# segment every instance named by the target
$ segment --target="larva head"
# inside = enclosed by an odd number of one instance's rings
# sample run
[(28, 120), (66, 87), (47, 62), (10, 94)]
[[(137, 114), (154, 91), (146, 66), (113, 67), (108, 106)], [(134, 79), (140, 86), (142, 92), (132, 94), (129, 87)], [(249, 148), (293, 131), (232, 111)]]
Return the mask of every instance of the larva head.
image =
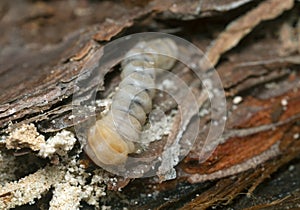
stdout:
[(153, 56), (155, 65), (156, 68), (168, 70), (173, 66), (176, 61), (176, 59), (178, 52), (178, 48), (176, 44), (172, 39), (167, 38), (163, 38), (161, 39), (155, 39), (149, 42), (148, 46), (149, 47), (145, 49), (145, 52), (154, 53), (152, 56)]
[(165, 39), (161, 39), (163, 43), (163, 46), (161, 52), (162, 53), (168, 56), (162, 56), (158, 58), (163, 60), (157, 62), (160, 64), (162, 64), (163, 65), (158, 67), (165, 69), (171, 69), (171, 68), (174, 64), (176, 62), (176, 58), (178, 55), (178, 48), (176, 43), (172, 39), (164, 38)]
[[(125, 75), (128, 71), (128, 74), (132, 73), (132, 71), (138, 71), (142, 70), (142, 68), (156, 68), (168, 70), (173, 66), (176, 61), (176, 58), (178, 54), (178, 49), (177, 45), (173, 39), (167, 38), (161, 38), (159, 39), (155, 39), (148, 41), (142, 41), (136, 44), (126, 55), (126, 59), (122, 62), (122, 66), (126, 69), (126, 65), (129, 69), (125, 70)], [(139, 69), (135, 67), (143, 67)]]
[(97, 121), (96, 124), (89, 129), (87, 143), (84, 149), (88, 156), (92, 159), (94, 163), (100, 166), (104, 164), (107, 165), (118, 165), (123, 163), (126, 161), (128, 153), (133, 153), (134, 147), (133, 143), (125, 141), (120, 136), (113, 127), (110, 120), (105, 117), (102, 119)]

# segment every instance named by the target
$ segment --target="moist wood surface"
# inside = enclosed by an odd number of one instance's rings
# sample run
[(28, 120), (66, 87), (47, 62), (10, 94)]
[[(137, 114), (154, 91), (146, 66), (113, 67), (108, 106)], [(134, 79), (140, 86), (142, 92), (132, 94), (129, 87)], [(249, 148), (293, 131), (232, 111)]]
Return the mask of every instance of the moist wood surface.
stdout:
[[(74, 86), (79, 75), (89, 65), (88, 61), (95, 55), (100, 56), (104, 45), (119, 37), (137, 32), (157, 31), (171, 33), (188, 40), (197, 46), (207, 55), (219, 74), (226, 94), (228, 116), (222, 141), (206, 161), (199, 163), (199, 151), (207, 134), (210, 117), (205, 115), (199, 126), (200, 131), (192, 150), (176, 168), (177, 179), (161, 183), (154, 179), (120, 180), (118, 184), (124, 188), (122, 192), (108, 191), (109, 200), (102, 203), (115, 209), (126, 207), (133, 209), (205, 209), (209, 208), (264, 209), (299, 208), (300, 172), (299, 160), (300, 76), (299, 72), (300, 56), (300, 32), (299, 1), (291, 1), (268, 0), (262, 1), (248, 0), (196, 1), (146, 0), (138, 3), (130, 0), (118, 1), (17, 1), (2, 0), (0, 4), (0, 136), (7, 136), (13, 128), (18, 128), (23, 124), (34, 123), (40, 133), (46, 136), (51, 136), (64, 129), (73, 130), (75, 122), (71, 118)], [(83, 101), (85, 93), (96, 87), (100, 97), (105, 98), (117, 86), (120, 78), (116, 67), (110, 72), (102, 70), (100, 84), (91, 81), (86, 89), (81, 89)], [(178, 67), (173, 71), (192, 84), (195, 78)], [(47, 207), (51, 196), (45, 195), (32, 208)], [(53, 164), (54, 160), (41, 160), (34, 157), (34, 161), (41, 161), (36, 170), (43, 168), (47, 164)], [(88, 162), (89, 170), (93, 170), (95, 166), (82, 154), (82, 162)], [(170, 100), (166, 97), (153, 99), (158, 104)], [(242, 101), (237, 104), (233, 101), (236, 96), (242, 97)], [(83, 209), (94, 207), (83, 203)], [(162, 146), (158, 144), (153, 146), (159, 151)], [(0, 145), (2, 151), (9, 152), (6, 148)], [(29, 175), (20, 173), (17, 177), (23, 177)], [(35, 157), (34, 152), (24, 151)], [(0, 194), (0, 200), (8, 196)], [(181, 128), (174, 126), (174, 132)], [(195, 92), (200, 95), (200, 87)], [(169, 106), (166, 111), (175, 107)], [(280, 191), (277, 186), (282, 186)]]

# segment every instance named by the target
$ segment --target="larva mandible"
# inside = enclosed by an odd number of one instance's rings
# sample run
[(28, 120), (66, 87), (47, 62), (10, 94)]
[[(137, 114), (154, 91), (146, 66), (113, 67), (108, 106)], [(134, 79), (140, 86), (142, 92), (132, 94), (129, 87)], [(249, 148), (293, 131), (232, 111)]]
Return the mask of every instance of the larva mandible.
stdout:
[(84, 149), (88, 156), (99, 166), (103, 164), (108, 165), (118, 165), (124, 163), (127, 159), (128, 154), (135, 152), (135, 142), (139, 142), (139, 134), (146, 120), (146, 115), (152, 110), (152, 99), (155, 92), (153, 88), (155, 83), (155, 68), (169, 70), (174, 64), (178, 49), (174, 41), (168, 38), (161, 38), (148, 41), (143, 41), (136, 44), (126, 55), (124, 60), (121, 65), (122, 68), (121, 79), (118, 90), (113, 98), (111, 108), (107, 115), (96, 121), (95, 125), (88, 130), (87, 138), (87, 142)]

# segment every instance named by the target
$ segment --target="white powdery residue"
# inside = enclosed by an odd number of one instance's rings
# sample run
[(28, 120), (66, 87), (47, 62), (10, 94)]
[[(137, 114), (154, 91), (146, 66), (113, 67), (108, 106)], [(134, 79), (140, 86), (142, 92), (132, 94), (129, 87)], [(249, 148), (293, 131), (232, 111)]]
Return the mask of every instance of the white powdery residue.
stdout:
[(73, 186), (68, 183), (59, 183), (54, 185), (55, 189), (53, 193), (53, 197), (51, 201), (50, 202), (50, 206), (49, 210), (66, 209), (71, 210), (75, 210), (79, 209), (80, 203), (80, 197), (81, 191), (80, 187)]
[(10, 115), (15, 113), (17, 111), (15, 110), (17, 109), (14, 108), (10, 109), (7, 111)]
[(91, 180), (89, 184), (84, 186), (83, 187), (83, 193), (81, 194), (82, 198), (82, 200), (86, 201), (89, 205), (92, 205), (98, 208), (100, 203), (99, 199), (105, 196), (106, 196), (106, 192), (107, 184), (109, 183), (113, 185), (118, 181), (115, 179), (109, 178), (109, 177), (108, 173), (101, 169), (96, 169), (98, 170), (95, 170)]
[(6, 139), (6, 148), (9, 149), (14, 149), (29, 148), (33, 150), (33, 151), (37, 151), (40, 149), (40, 145), (44, 143), (46, 141), (45, 140), (44, 136), (39, 133), (38, 133), (37, 129), (34, 124), (30, 123), (31, 124), (23, 124), (13, 130)]
[(107, 206), (103, 205), (102, 207), (101, 205), (101, 210), (111, 210), (111, 206)]
[(70, 120), (71, 120), (75, 119), (75, 115), (71, 115), (67, 118)]
[(66, 155), (68, 151), (70, 151), (73, 147), (76, 141), (76, 138), (75, 138), (73, 133), (69, 131), (63, 130), (55, 135), (55, 136), (49, 138), (45, 143), (41, 144), (39, 153), (37, 154), (40, 156), (45, 158), (51, 156), (55, 153), (61, 156), (62, 156)]
[(272, 83), (267, 83), (265, 84), (265, 88), (270, 89), (275, 89), (276, 88), (277, 89), (278, 88), (278, 84), (274, 82), (270, 82)]
[[(112, 182), (111, 178), (109, 178), (109, 173), (100, 168), (95, 170), (91, 172), (86, 171), (85, 165), (82, 164), (80, 158), (78, 161), (78, 156), (81, 152), (81, 149), (73, 151), (76, 153), (71, 156), (63, 156), (62, 160), (64, 163), (63, 168), (60, 170), (65, 171), (62, 183), (68, 183), (67, 188), (73, 189), (77, 191), (70, 200), (74, 200), (75, 203), (82, 200), (86, 201), (90, 205), (92, 205), (99, 209), (100, 199), (106, 195), (107, 184)], [(60, 199), (61, 198), (57, 197), (57, 201), (52, 205), (54, 210), (55, 203), (61, 203)], [(66, 207), (67, 208), (58, 208), (61, 209), (70, 209)]]
[(96, 111), (96, 107), (94, 106), (88, 105), (84, 107), (88, 109), (86, 110), (89, 110), (90, 113), (94, 113)]
[(210, 93), (211, 95), (211, 91), (208, 91), (208, 90), (212, 90), (213, 88), (213, 82), (209, 79), (207, 78), (202, 81), (202, 82), (205, 87), (205, 89), (206, 89), (209, 95)]
[(165, 150), (164, 151), (162, 154), (162, 161), (160, 166), (159, 167), (158, 171), (160, 179), (160, 181), (164, 181), (174, 179), (176, 178), (176, 171), (173, 167), (178, 164), (179, 160), (180, 150), (180, 146), (179, 144), (175, 144)]
[(64, 177), (64, 180), (69, 183), (69, 184), (73, 186), (77, 186), (82, 180), (82, 179), (78, 177), (80, 176), (74, 176), (74, 174), (73, 174), (68, 171), (67, 171)]
[(198, 117), (203, 117), (208, 114), (210, 113), (208, 109), (204, 108), (201, 108), (198, 115), (200, 116)]
[(288, 105), (288, 101), (286, 99), (282, 99), (281, 102), (282, 107), (283, 106), (287, 106)]
[(101, 113), (102, 116), (106, 115), (108, 113), (110, 109), (111, 103), (112, 105), (112, 99), (110, 98), (106, 98), (108, 99), (96, 100), (95, 103), (97, 107), (104, 107), (104, 109)]
[[(113, 182), (109, 178), (108, 173), (101, 169), (98, 169), (93, 172), (93, 175), (85, 170), (85, 168), (81, 166), (79, 160), (76, 160), (75, 156), (68, 161), (70, 163), (66, 166), (66, 172), (64, 175), (64, 182), (69, 184), (69, 188), (73, 187), (81, 193), (76, 193), (72, 198), (75, 201), (79, 200), (84, 200), (90, 205), (94, 205), (95, 207), (99, 207), (99, 199), (106, 195), (107, 183)], [(87, 180), (91, 178), (91, 182), (87, 183)], [(56, 202), (61, 202), (58, 197)], [(69, 209), (67, 208), (60, 208), (63, 209)]]
[[(51, 209), (80, 209), (80, 201), (85, 200), (88, 204), (96, 206), (95, 208), (101, 209), (101, 203), (100, 199), (105, 199), (107, 186), (109, 184), (116, 185), (118, 179), (110, 178), (110, 174), (102, 169), (98, 169), (91, 172), (87, 171), (85, 166), (78, 157), (82, 151), (81, 148), (77, 148), (73, 151), (72, 156), (66, 151), (73, 147), (75, 141), (74, 136), (71, 132), (64, 131), (49, 139), (55, 151), (63, 150), (64, 156), (61, 156), (60, 165), (48, 166), (39, 170), (33, 174), (29, 175), (18, 181), (6, 183), (11, 180), (7, 180), (0, 187), (0, 209), (7, 209), (26, 204), (33, 204), (37, 199), (41, 198), (43, 194), (53, 188), (53, 197), (49, 204)], [(0, 150), (0, 172), (7, 169), (6, 174), (9, 170), (6, 168), (10, 166), (4, 161), (15, 162), (10, 157), (6, 157), (7, 155)], [(62, 147), (56, 148), (61, 141), (65, 141)], [(15, 169), (17, 167), (12, 165), (11, 169)], [(67, 144), (68, 139), (72, 144)]]
[(176, 90), (178, 87), (173, 83), (175, 82), (169, 79), (165, 79), (164, 81), (163, 79), (162, 86), (161, 85), (162, 89), (171, 90)]
[[(102, 187), (90, 186), (85, 186), (85, 188), (84, 189), (88, 191), (86, 193), (87, 196), (83, 197), (83, 200), (86, 201), (87, 204), (92, 205), (96, 207), (99, 207), (99, 199), (107, 194), (105, 192), (106, 187)], [(86, 189), (90, 189), (88, 190)]]
[(75, 186), (81, 185), (81, 186), (85, 185), (86, 179), (90, 176), (80, 165), (79, 161), (77, 159), (76, 161), (76, 156), (77, 155), (73, 156), (68, 159), (68, 163), (65, 170), (66, 170), (64, 177), (64, 180), (70, 184), (70, 185)]
[(29, 203), (34, 203), (35, 199), (39, 199), (44, 192), (48, 191), (53, 184), (61, 181), (62, 177), (61, 171), (56, 167), (47, 167), (38, 171), (21, 179), (18, 181), (7, 183), (4, 186), (0, 187), (0, 195), (4, 195), (0, 197), (0, 209), (10, 209), (22, 205)]
[(154, 141), (159, 140), (163, 137), (161, 136), (167, 135), (169, 134), (172, 128), (174, 116), (177, 112), (176, 110), (173, 111), (169, 114), (171, 115), (167, 115), (161, 120), (152, 122), (150, 127), (142, 132), (141, 135), (141, 142), (145, 147), (149, 145), (149, 143), (153, 142)]
[(112, 99), (105, 99), (101, 100), (96, 100), (95, 103), (97, 107), (109, 107), (111, 105), (112, 101)]
[(0, 144), (5, 144), (6, 140), (6, 137), (4, 136), (0, 136)]
[(244, 99), (240, 96), (235, 96), (233, 99), (233, 104), (238, 104), (242, 102), (243, 100)]
[(294, 165), (290, 165), (288, 169), (290, 172), (291, 172), (295, 170), (295, 166)]

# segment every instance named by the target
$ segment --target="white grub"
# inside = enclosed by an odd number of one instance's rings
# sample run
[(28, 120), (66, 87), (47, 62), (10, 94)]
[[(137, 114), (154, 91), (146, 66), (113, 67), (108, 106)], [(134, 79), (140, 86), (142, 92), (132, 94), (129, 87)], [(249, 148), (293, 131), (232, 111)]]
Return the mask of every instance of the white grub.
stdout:
[[(95, 125), (90, 128), (87, 135), (87, 143), (84, 147), (86, 154), (92, 158), (97, 165), (101, 163), (108, 165), (117, 165), (122, 164), (127, 160), (127, 155), (136, 151), (135, 145), (131, 141), (139, 142), (140, 138), (140, 132), (146, 120), (147, 114), (152, 110), (152, 99), (155, 93), (153, 89), (155, 82), (155, 73), (154, 68), (164, 69), (169, 70), (174, 65), (176, 60), (174, 58), (177, 54), (177, 45), (173, 40), (165, 38), (166, 39), (155, 39), (148, 42), (139, 42), (126, 54), (124, 59), (121, 64), (122, 68), (121, 77), (121, 81), (119, 85), (119, 89), (114, 95), (109, 113), (104, 117), (96, 121)], [(162, 53), (169, 56), (161, 56)]]
[(56, 136), (51, 137), (45, 142), (40, 145), (40, 150), (38, 154), (40, 156), (45, 158), (51, 156), (55, 153), (61, 156), (62, 156), (66, 155), (68, 151), (70, 151), (73, 147), (76, 141), (76, 140), (73, 133), (69, 131), (64, 130), (54, 135)]
[(39, 170), (33, 174), (30, 175), (23, 178), (18, 181), (7, 183), (4, 186), (0, 187), (0, 209), (8, 209), (12, 208), (29, 203), (29, 204), (33, 204), (35, 198), (39, 199), (44, 192), (48, 191), (53, 184), (59, 182), (62, 178), (62, 174), (57, 167), (48, 167)]
[(15, 179), (15, 175), (14, 173), (16, 168), (17, 168), (15, 160), (15, 158), (13, 155), (9, 155), (5, 152), (1, 150), (0, 151), (0, 186), (2, 186), (7, 182)]
[(33, 150), (33, 151), (37, 151), (40, 149), (40, 145), (45, 142), (45, 140), (44, 136), (38, 133), (36, 128), (34, 124), (24, 124), (19, 127), (13, 130), (9, 135), (6, 140), (6, 148), (9, 149), (14, 149), (29, 148)]
[(238, 104), (242, 102), (243, 100), (244, 99), (240, 96), (235, 96), (233, 99), (233, 104)]

